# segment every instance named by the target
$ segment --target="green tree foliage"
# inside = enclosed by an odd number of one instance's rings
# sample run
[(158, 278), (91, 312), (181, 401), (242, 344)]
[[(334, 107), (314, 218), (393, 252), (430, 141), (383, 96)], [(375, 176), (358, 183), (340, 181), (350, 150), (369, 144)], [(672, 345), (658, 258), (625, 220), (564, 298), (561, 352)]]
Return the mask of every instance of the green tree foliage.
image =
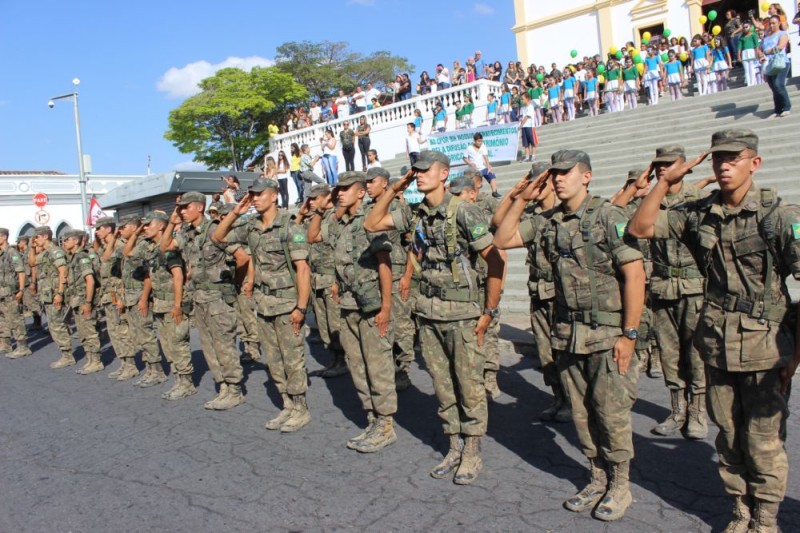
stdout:
[(217, 71), (215, 75), (200, 81), (201, 92), (189, 98), (169, 113), (169, 128), (165, 135), (182, 153), (194, 153), (194, 161), (205, 164), (209, 169), (229, 168), (233, 170), (242, 170), (248, 161), (252, 161), (268, 143), (268, 123), (279, 123), (289, 106), (304, 100), (309, 96), (306, 89), (295, 81), (291, 75), (274, 67), (255, 67), (249, 73), (233, 67)]
[(320, 99), (332, 96), (342, 89), (349, 92), (357, 86), (370, 82), (379, 86), (394, 79), (397, 74), (403, 72), (412, 72), (414, 68), (405, 57), (392, 56), (388, 51), (377, 51), (368, 56), (350, 51), (347, 42), (319, 42), (301, 41), (284, 43), (277, 48), (277, 68), (293, 76), (296, 81), (307, 88), (310, 93)]

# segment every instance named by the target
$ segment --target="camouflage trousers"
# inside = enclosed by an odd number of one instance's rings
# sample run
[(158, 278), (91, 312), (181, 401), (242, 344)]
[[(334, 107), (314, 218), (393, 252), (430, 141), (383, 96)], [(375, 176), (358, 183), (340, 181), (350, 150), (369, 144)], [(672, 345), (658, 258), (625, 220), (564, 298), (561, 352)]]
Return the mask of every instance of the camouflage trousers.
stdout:
[(143, 361), (147, 363), (154, 364), (161, 362), (161, 356), (155, 331), (152, 311), (148, 309), (147, 315), (143, 316), (136, 304), (132, 306), (127, 306), (125, 313), (121, 316), (127, 322), (129, 329), (131, 342), (134, 347), (134, 354), (136, 345), (141, 348)]
[(499, 342), (499, 337), (500, 325), (498, 320), (493, 319), (486, 331), (484, 337), (483, 346), (486, 356), (484, 368), (484, 371), (487, 371), (497, 373), (500, 369)]
[(689, 388), (692, 394), (702, 394), (706, 392), (705, 366), (698, 350), (693, 345), (693, 336), (698, 323), (704, 299), (702, 295), (684, 297), (678, 300), (666, 300), (652, 299), (651, 304), (654, 319), (652, 326), (655, 338), (660, 350), (662, 367), (666, 384), (669, 389), (676, 390)]
[(365, 315), (357, 310), (342, 310), (340, 338), (345, 351), (347, 364), (364, 411), (386, 416), (393, 415), (397, 412), (397, 395), (395, 387), (395, 371), (392, 354), (393, 342), (392, 325), (384, 338), (380, 336), (375, 321), (376, 312)]
[(530, 306), (530, 317), (532, 332), (536, 346), (537, 354), (540, 363), (545, 385), (551, 387), (561, 384), (561, 379), (554, 356), (554, 353), (551, 346), (551, 327), (553, 322), (554, 310), (554, 299), (541, 300), (532, 296)]
[(414, 348), (416, 328), (411, 312), (411, 299), (403, 301), (400, 294), (399, 280), (393, 282), (392, 287), (392, 328), (394, 332), (394, 339), (393, 343), (394, 357), (395, 364), (398, 370), (407, 370), (415, 358), (415, 353)]
[(245, 294), (241, 293), (237, 295), (235, 306), (237, 317), (237, 334), (242, 342), (249, 343), (255, 343), (259, 342), (259, 338), (257, 321), (255, 308), (252, 298), (247, 297)]
[(191, 323), (198, 331), (205, 360), (215, 382), (220, 383), (239, 384), (243, 378), (243, 373), (238, 350), (236, 346), (236, 313), (233, 305), (226, 303), (220, 293), (219, 298), (209, 302), (199, 302), (195, 301), (191, 317)]
[(312, 304), (318, 328), (319, 334), (324, 346), (329, 350), (333, 352), (341, 351), (342, 349), (339, 338), (340, 334), (341, 320), (341, 312), (338, 304), (334, 303), (331, 293), (331, 287), (321, 289), (316, 289), (313, 293)]
[(631, 460), (634, 456), (632, 437), (631, 410), (637, 396), (637, 384), (639, 372), (639, 360), (634, 354), (627, 372), (624, 376), (619, 373), (616, 363), (613, 359), (613, 349), (585, 355), (581, 355), (563, 351), (557, 351), (556, 358), (562, 381), (570, 401), (573, 419), (578, 435), (583, 454), (588, 458), (600, 457), (609, 462), (618, 463)]
[(33, 293), (27, 287), (23, 294), (24, 313), (23, 314), (24, 317), (30, 317), (35, 314), (41, 314), (42, 310), (42, 307), (38, 299), (37, 295)]
[(439, 405), (438, 414), (442, 420), (445, 434), (465, 434), (471, 436), (481, 436), (485, 434), (488, 421), (488, 409), (483, 374), (486, 356), (484, 347), (479, 347), (474, 330), (477, 324), (477, 319), (454, 321), (435, 321), (419, 317), (418, 321), (421, 349), (427, 368), (433, 379), (433, 383)]
[(93, 307), (89, 317), (85, 317), (82, 312), (82, 307), (72, 307), (72, 315), (80, 341), (86, 355), (100, 355), (100, 341), (97, 326), (97, 311)]
[(14, 338), (19, 346), (27, 346), (27, 335), (23, 316), (20, 305), (13, 296), (0, 300), (0, 344), (10, 346), (11, 338)]
[(111, 344), (116, 355), (119, 359), (132, 358), (135, 356), (135, 347), (131, 338), (130, 330), (127, 320), (123, 320), (115, 303), (107, 303), (102, 306), (105, 317), (106, 327)]
[(305, 356), (305, 326), (301, 327), (299, 333), (295, 334), (290, 319), (290, 313), (267, 317), (259, 313), (257, 322), (260, 340), (265, 357), (267, 369), (270, 377), (280, 394), (288, 394), (292, 396), (306, 394), (308, 383)]
[(56, 309), (53, 303), (44, 303), (44, 309), (47, 320), (47, 329), (50, 335), (62, 354), (72, 354), (72, 347), (71, 335), (67, 326), (68, 308), (63, 303), (60, 309)]
[(788, 412), (787, 400), (781, 393), (780, 368), (754, 372), (729, 372), (707, 365), (707, 403), (711, 420), (720, 428), (715, 442), (719, 460), (719, 471), (726, 493), (738, 496), (748, 495), (770, 502), (779, 502), (783, 500), (787, 488), (788, 470), (788, 460), (781, 434)]
[(170, 364), (173, 373), (181, 375), (192, 375), (194, 370), (191, 358), (191, 354), (189, 342), (190, 330), (190, 325), (188, 317), (184, 317), (179, 324), (176, 324), (174, 319), (170, 313), (154, 313), (154, 322), (157, 329), (159, 339), (162, 350), (167, 360)]

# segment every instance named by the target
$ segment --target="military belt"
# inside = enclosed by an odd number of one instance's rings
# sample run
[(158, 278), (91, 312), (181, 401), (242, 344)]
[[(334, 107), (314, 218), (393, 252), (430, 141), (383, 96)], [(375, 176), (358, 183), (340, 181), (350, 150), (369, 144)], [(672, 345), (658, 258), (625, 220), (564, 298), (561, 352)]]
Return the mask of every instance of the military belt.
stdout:
[(547, 282), (553, 282), (553, 275), (552, 271), (540, 269), (532, 266), (530, 266), (530, 280), (535, 281), (543, 280)]
[(141, 289), (145, 286), (143, 282), (135, 281), (124, 281), (122, 286), (126, 289), (132, 289), (136, 290)]
[(421, 281), (419, 287), (420, 294), (429, 298), (437, 297), (444, 301), (467, 302), (478, 301), (478, 294), (467, 289), (444, 287), (439, 287), (433, 286), (426, 282)]
[(235, 288), (231, 283), (223, 282), (219, 282), (215, 283), (211, 282), (202, 282), (193, 284), (196, 290), (212, 290), (226, 292), (235, 292)]
[(596, 322), (592, 322), (592, 310), (576, 311), (571, 311), (560, 306), (556, 307), (556, 316), (559, 321), (571, 323), (578, 322), (589, 325), (593, 328), (600, 326), (621, 327), (622, 323), (622, 312), (597, 311), (596, 316)]
[(153, 297), (159, 300), (166, 301), (174, 301), (174, 293), (172, 292), (161, 292), (153, 291)]
[(272, 289), (266, 284), (261, 283), (254, 286), (258, 291), (267, 296), (272, 296), (276, 297), (281, 298), (293, 299), (297, 297), (297, 293), (295, 287), (290, 287), (279, 289)]
[(704, 277), (700, 271), (696, 266), (680, 267), (676, 267), (662, 264), (657, 262), (653, 262), (653, 274), (659, 276), (667, 278), (696, 279)]
[(442, 262), (436, 262), (422, 261), (422, 268), (428, 270), (448, 271), (451, 270), (451, 263), (447, 262), (448, 263)]
[(706, 301), (715, 305), (729, 312), (739, 312), (762, 321), (769, 320), (775, 322), (780, 322), (784, 319), (787, 309), (785, 305), (776, 305), (774, 304), (767, 309), (763, 300), (754, 302), (735, 295), (713, 289), (709, 289), (706, 295)]

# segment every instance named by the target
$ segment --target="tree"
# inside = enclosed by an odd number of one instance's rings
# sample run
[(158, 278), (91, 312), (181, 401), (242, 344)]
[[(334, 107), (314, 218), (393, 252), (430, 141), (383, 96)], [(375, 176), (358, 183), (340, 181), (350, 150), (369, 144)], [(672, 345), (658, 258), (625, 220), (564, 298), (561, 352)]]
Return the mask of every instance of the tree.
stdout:
[(245, 168), (248, 161), (252, 161), (258, 152), (267, 146), (269, 137), (268, 126), (270, 122), (280, 122), (288, 107), (307, 98), (308, 92), (288, 74), (274, 67), (255, 67), (249, 72), (234, 68), (221, 69), (213, 76), (200, 81), (201, 92), (189, 98), (169, 113), (169, 128), (165, 135), (181, 153), (194, 153), (194, 161), (203, 163), (210, 169), (230, 168), (237, 171)]
[(282, 71), (292, 75), (296, 81), (307, 88), (310, 93), (320, 99), (324, 99), (336, 94), (340, 88), (350, 92), (358, 85), (364, 85), (369, 82), (379, 85), (391, 80), (400, 72), (413, 72), (414, 68), (406, 58), (392, 55), (387, 51), (377, 51), (368, 56), (350, 51), (346, 42), (332, 42), (326, 41), (315, 43), (308, 41), (282, 43), (277, 49), (276, 67)]

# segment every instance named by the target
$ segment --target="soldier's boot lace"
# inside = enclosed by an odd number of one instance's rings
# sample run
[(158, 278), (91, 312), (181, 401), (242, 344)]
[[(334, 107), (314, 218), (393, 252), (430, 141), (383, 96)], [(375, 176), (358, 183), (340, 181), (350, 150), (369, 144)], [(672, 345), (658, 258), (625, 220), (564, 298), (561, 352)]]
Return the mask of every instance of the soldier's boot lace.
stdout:
[(176, 382), (172, 389), (162, 395), (162, 398), (169, 400), (176, 400), (188, 397), (194, 395), (197, 391), (192, 381), (191, 375), (185, 374), (176, 374)]
[(219, 386), (219, 391), (216, 397), (204, 404), (204, 408), (209, 410), (214, 409), (217, 404), (227, 395), (228, 391), (228, 384), (222, 381)]
[(401, 392), (406, 390), (410, 388), (412, 383), (410, 377), (409, 373), (408, 368), (399, 368), (395, 373), (395, 388), (397, 392)]
[(702, 394), (693, 394), (691, 400), (688, 410), (688, 418), (685, 433), (686, 438), (691, 439), (703, 439), (707, 437), (708, 433), (708, 426), (705, 412), (706, 408), (706, 396), (703, 392)]
[(291, 396), (294, 406), (289, 418), (281, 427), (280, 431), (283, 433), (288, 433), (298, 431), (309, 423), (311, 419), (311, 416), (307, 406), (305, 394)]
[(345, 375), (345, 374), (349, 373), (344, 352), (337, 349), (334, 353), (334, 359), (332, 365), (324, 370), (319, 374), (324, 378), (333, 378)]
[(495, 400), (499, 399), (502, 395), (502, 391), (499, 387), (497, 379), (497, 372), (493, 370), (487, 370), (484, 374), (485, 390), (487, 395), (491, 400)]
[(607, 465), (604, 459), (598, 457), (589, 459), (591, 476), (590, 482), (576, 494), (564, 502), (564, 507), (569, 510), (575, 512), (581, 512), (594, 507), (604, 496), (608, 488), (608, 478), (606, 469)]
[(217, 401), (213, 408), (215, 410), (228, 410), (236, 407), (242, 404), (246, 401), (240, 384), (229, 383), (227, 386), (227, 392), (224, 397)]
[(64, 352), (59, 359), (54, 362), (50, 364), (50, 368), (57, 369), (75, 365), (76, 361), (74, 357), (71, 352)]
[(440, 479), (445, 477), (456, 469), (460, 465), (464, 443), (459, 434), (451, 434), (449, 437), (449, 450), (448, 452), (440, 463), (434, 467), (430, 474), (434, 478)]
[(668, 436), (681, 431), (686, 423), (687, 417), (687, 404), (685, 396), (686, 392), (685, 389), (670, 389), (671, 407), (671, 413), (665, 420), (652, 429), (653, 433), (664, 436)]
[(147, 364), (151, 371), (150, 376), (139, 383), (139, 387), (144, 388), (150, 387), (164, 383), (168, 379), (163, 370), (161, 363), (149, 363)]
[(133, 382), (133, 386), (139, 387), (141, 383), (149, 379), (153, 370), (152, 365), (146, 362), (145, 367), (145, 371)]
[(613, 521), (622, 518), (632, 501), (632, 496), (630, 491), (629, 476), (630, 461), (624, 461), (619, 463), (609, 463), (610, 482), (608, 491), (593, 512), (594, 517), (600, 520), (607, 521)]
[(756, 533), (775, 533), (779, 532), (777, 521), (777, 517), (780, 503), (776, 502), (771, 502), (755, 499), (753, 508), (752, 527), (749, 532)]
[(663, 377), (663, 372), (661, 363), (660, 350), (657, 346), (653, 346), (649, 352), (649, 368), (647, 373), (650, 378), (658, 378)]
[(547, 408), (540, 413), (540, 420), (545, 421), (568, 422), (572, 419), (570, 406), (564, 390), (560, 383), (551, 387), (553, 391), (553, 402), (550, 407)]
[(376, 452), (396, 442), (397, 438), (394, 428), (392, 416), (388, 416), (378, 415), (372, 427), (363, 440), (358, 441), (355, 446), (356, 451), (363, 453), (371, 453)]
[(122, 366), (118, 375), (117, 378), (118, 381), (127, 381), (136, 377), (139, 373), (135, 363), (135, 359), (132, 357), (127, 357), (122, 360)]
[(461, 460), (453, 480), (455, 484), (464, 485), (471, 484), (477, 479), (478, 475), (482, 468), (481, 449), (481, 437), (464, 435), (464, 448), (462, 454)]
[(365, 438), (372, 428), (377, 418), (373, 411), (367, 411), (367, 425), (361, 433), (355, 437), (349, 439), (346, 445), (347, 448), (355, 450), (357, 444)]
[(18, 339), (16, 349), (12, 352), (5, 355), (10, 359), (16, 359), (32, 355), (32, 352), (29, 347), (27, 343), (27, 339), (20, 341)]
[(747, 533), (750, 529), (750, 523), (752, 518), (750, 500), (749, 496), (734, 496), (733, 514), (733, 518), (728, 524), (722, 533)]
[(278, 430), (290, 417), (293, 410), (293, 403), (291, 398), (287, 393), (281, 394), (282, 402), (282, 408), (278, 415), (265, 423), (265, 429), (270, 430)]
[(87, 375), (102, 371), (105, 367), (101, 361), (100, 354), (98, 353), (88, 353), (87, 356), (87, 361), (85, 365), (75, 373), (82, 375)]

